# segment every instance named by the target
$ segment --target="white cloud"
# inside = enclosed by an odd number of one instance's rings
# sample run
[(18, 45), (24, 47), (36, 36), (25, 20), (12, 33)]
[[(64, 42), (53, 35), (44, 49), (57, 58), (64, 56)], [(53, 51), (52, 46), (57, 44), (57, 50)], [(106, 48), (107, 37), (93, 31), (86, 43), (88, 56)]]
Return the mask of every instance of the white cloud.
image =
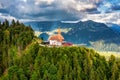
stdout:
[(80, 3), (76, 5), (75, 8), (77, 11), (83, 11), (87, 9), (91, 9), (97, 7), (93, 4), (86, 4), (86, 5), (82, 3)]
[[(27, 18), (29, 19), (19, 19), (20, 22), (25, 22), (38, 21), (47, 21), (45, 20), (50, 21), (48, 20), (44, 17), (36, 17), (38, 18), (31, 19)], [(51, 19), (51, 21), (52, 21), (52, 20)]]
[(113, 5), (111, 3), (105, 3), (104, 6), (109, 8)]
[[(17, 0), (13, 1), (13, 0), (8, 1), (8, 6), (4, 0), (2, 0), (2, 4), (3, 2), (5, 6), (7, 6), (9, 14), (10, 14), (18, 18), (25, 18), (29, 19), (27, 18), (31, 19), (32, 16), (34, 20), (35, 18), (36, 14), (39, 20), (39, 17), (44, 17), (48, 16), (46, 17), (50, 16), (49, 13), (49, 12), (53, 15), (54, 15), (61, 14), (56, 12), (59, 11), (57, 12), (61, 11), (65, 11), (64, 13), (65, 13), (64, 15), (73, 14), (74, 14), (73, 16), (75, 17), (83, 11), (85, 11), (87, 9), (91, 9), (96, 7), (96, 5), (92, 2), (97, 2), (100, 0)], [(62, 18), (63, 16), (63, 14), (60, 15)], [(57, 20), (59, 20), (58, 18)]]
[(0, 19), (3, 20), (7, 19), (7, 20), (11, 21), (14, 20), (12, 19), (17, 20), (15, 17), (5, 14), (7, 15), (5, 15), (1, 13), (0, 14)]
[[(55, 32), (58, 32), (58, 29), (55, 29), (51, 31), (39, 32), (41, 31), (35, 31), (35, 36), (37, 36), (37, 38), (40, 34), (45, 33), (49, 35), (49, 36), (54, 35)], [(65, 28), (60, 30), (62, 31), (60, 32), (66, 33), (70, 31), (72, 29), (70, 28)]]
[(80, 21), (61, 21), (61, 23), (78, 23)]
[[(55, 32), (58, 32), (58, 29), (55, 29), (51, 31), (46, 31), (42, 33), (45, 33), (51, 36), (52, 34), (53, 36)], [(70, 28), (65, 28), (60, 30), (62, 31), (60, 32), (66, 33), (70, 31), (72, 29)]]
[(112, 4), (109, 2), (103, 1), (103, 4), (99, 5), (101, 6), (97, 8), (99, 12), (100, 11), (102, 13), (107, 13), (105, 12), (111, 11)]
[(70, 10), (83, 11), (87, 9), (91, 9), (96, 7), (96, 5), (90, 1), (88, 0), (89, 1), (78, 0), (80, 1), (76, 0), (68, 0), (60, 1), (62, 0), (57, 0), (56, 2), (58, 7), (59, 7), (68, 11), (69, 10), (70, 12)]
[(112, 12), (114, 13), (110, 13), (96, 14), (86, 14), (86, 15), (82, 20), (82, 21), (91, 20), (98, 22), (104, 23), (108, 24), (106, 23), (112, 23), (120, 25), (120, 13), (118, 12)]
[[(83, 20), (91, 20), (99, 22), (108, 23), (113, 23), (120, 24), (120, 12), (115, 12), (106, 13), (107, 11), (109, 12), (110, 9), (113, 4), (111, 3), (113, 0), (111, 2), (103, 0), (0, 0), (0, 7), (1, 9), (4, 5), (4, 9), (5, 9), (9, 12), (8, 14), (10, 15), (5, 15), (1, 14), (0, 17), (0, 19), (5, 19), (3, 18), (12, 19), (20, 18), (20, 21), (34, 21), (41, 20), (39, 21), (52, 20), (69, 20), (69, 23), (72, 20), (77, 20), (79, 18)], [(88, 10), (95, 9), (97, 8), (101, 13), (102, 14), (94, 14), (96, 13), (88, 14), (90, 13), (86, 11)], [(53, 18), (50, 17), (52, 16)], [(99, 7), (98, 5), (99, 3)], [(63, 14), (62, 12), (63, 10)], [(13, 16), (10, 16), (11, 15)], [(68, 16), (69, 15), (71, 16)], [(67, 17), (69, 18), (66, 18)], [(59, 19), (60, 18), (62, 19)]]
[(27, 0), (18, 0), (20, 1), (27, 2)]
[(35, 5), (38, 5), (44, 2), (45, 3), (49, 5), (53, 3), (55, 0), (35, 0)]
[(0, 9), (4, 7), (3, 6), (0, 2)]
[(23, 0), (21, 1), (27, 2), (27, 0)]

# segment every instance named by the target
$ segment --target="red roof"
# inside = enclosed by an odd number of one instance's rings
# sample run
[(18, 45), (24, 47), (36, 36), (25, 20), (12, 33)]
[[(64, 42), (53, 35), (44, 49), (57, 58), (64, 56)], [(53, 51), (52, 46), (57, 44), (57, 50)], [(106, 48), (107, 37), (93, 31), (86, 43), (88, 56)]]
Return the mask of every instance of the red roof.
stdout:
[(57, 34), (52, 36), (48, 39), (51, 40), (63, 41), (64, 39), (64, 38), (61, 34)]
[(73, 44), (69, 42), (65, 42), (67, 43), (63, 43), (63, 46), (72, 46)]

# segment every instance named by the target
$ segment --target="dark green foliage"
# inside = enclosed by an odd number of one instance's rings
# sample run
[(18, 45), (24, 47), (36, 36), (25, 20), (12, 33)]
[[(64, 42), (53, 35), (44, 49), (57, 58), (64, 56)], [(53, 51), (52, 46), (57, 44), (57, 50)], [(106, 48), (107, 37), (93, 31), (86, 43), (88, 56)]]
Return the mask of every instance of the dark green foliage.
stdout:
[(1, 26), (0, 31), (0, 43), (1, 45), (0, 46), (6, 45), (9, 46), (13, 45), (18, 46), (22, 49), (23, 49), (30, 43), (33, 38), (34, 34), (33, 30), (29, 27), (26, 26), (18, 21), (16, 22), (13, 20), (10, 26), (9, 23), (6, 19), (3, 23), (0, 23), (0, 28)]
[[(101, 56), (97, 53), (94, 50), (83, 47), (43, 47), (38, 45), (40, 44), (33, 42), (30, 45), (30, 43), (34, 36), (33, 35), (33, 31), (30, 27), (26, 27), (18, 21), (16, 22), (13, 20), (11, 25), (8, 27), (1, 30), (0, 28), (0, 37), (2, 37), (0, 40), (1, 40), (0, 45), (0, 80), (119, 80), (120, 78), (120, 63), (119, 58), (117, 61), (116, 59), (113, 55), (110, 57), (108, 61), (106, 61), (105, 57)], [(8, 24), (7, 22), (4, 23)]]
[(105, 57), (101, 56), (93, 50), (85, 48), (85, 47), (46, 47), (42, 47), (37, 44), (39, 43), (35, 43), (31, 45), (30, 45), (28, 50), (24, 52), (22, 56), (18, 59), (18, 63), (14, 63), (14, 65), (8, 68), (8, 71), (7, 76), (3, 75), (2, 79), (8, 78), (10, 80), (14, 79), (15, 80), (19, 79), (22, 80), (118, 80), (120, 77), (120, 64), (119, 59), (117, 62), (114, 56), (111, 56), (109, 60), (110, 61), (106, 61)]
[(8, 71), (8, 75), (4, 77), (3, 78), (3, 79), (7, 77), (8, 79), (9, 80), (27, 80), (27, 78), (24, 73), (23, 69), (17, 67), (17, 66), (13, 66), (9, 68)]
[[(30, 44), (34, 36), (34, 33), (32, 29), (31, 28), (24, 25), (18, 21), (16, 22), (13, 20), (11, 24), (9, 24), (8, 20), (5, 20), (2, 24), (0, 21), (0, 77), (5, 73), (7, 72), (8, 68), (15, 65), (16, 64), (18, 64), (17, 55), (20, 55), (22, 50), (24, 50), (28, 44)], [(17, 79), (16, 76), (15, 78)]]

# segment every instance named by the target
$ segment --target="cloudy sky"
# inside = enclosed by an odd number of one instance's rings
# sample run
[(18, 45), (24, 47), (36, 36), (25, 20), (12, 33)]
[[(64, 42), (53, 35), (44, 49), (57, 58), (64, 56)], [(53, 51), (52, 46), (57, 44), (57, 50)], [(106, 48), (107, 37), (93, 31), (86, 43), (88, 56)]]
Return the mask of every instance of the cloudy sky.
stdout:
[(0, 0), (0, 20), (2, 20), (6, 19), (10, 20), (14, 19), (22, 21), (36, 21), (34, 20), (41, 21), (57, 20), (64, 21), (80, 21), (92, 20), (97, 22), (110, 23), (114, 23), (120, 25), (120, 1), (118, 0)]

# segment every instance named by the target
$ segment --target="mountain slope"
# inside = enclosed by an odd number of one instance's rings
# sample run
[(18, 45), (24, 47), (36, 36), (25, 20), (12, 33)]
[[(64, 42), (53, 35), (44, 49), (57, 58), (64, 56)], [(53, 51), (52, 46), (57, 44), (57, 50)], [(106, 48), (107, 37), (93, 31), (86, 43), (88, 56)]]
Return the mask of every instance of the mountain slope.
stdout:
[(113, 31), (118, 32), (116, 33), (120, 35), (120, 26), (116, 24), (110, 24), (110, 27)]
[[(105, 25), (106, 24), (94, 22), (90, 20), (89, 21), (81, 22), (81, 21), (77, 23), (63, 23), (59, 21), (50, 21), (36, 22), (32, 22), (24, 23), (27, 25), (31, 25), (34, 30), (37, 31), (45, 32), (46, 31), (51, 31), (58, 28), (60, 25), (60, 28), (64, 29), (65, 28), (71, 28), (71, 30), (67, 33), (62, 33), (66, 41), (67, 41), (78, 44), (84, 43), (88, 45), (89, 45), (90, 40), (91, 41), (93, 42), (95, 41), (104, 40), (106, 44), (107, 43), (112, 43), (119, 44), (120, 38), (120, 37), (118, 33), (119, 32), (112, 31), (114, 30), (110, 28)], [(45, 36), (44, 36), (45, 38), (47, 37)]]
[(89, 44), (90, 41), (94, 42), (95, 41), (103, 40), (107, 43), (119, 43), (120, 37), (118, 34), (104, 24), (100, 23), (98, 23), (91, 21), (88, 21), (84, 22), (80, 22), (76, 25), (80, 25), (76, 27), (73, 27), (71, 31), (70, 31), (66, 34), (64, 34), (64, 35), (66, 39), (66, 40), (70, 41), (74, 41), (74, 43), (85, 43)]

